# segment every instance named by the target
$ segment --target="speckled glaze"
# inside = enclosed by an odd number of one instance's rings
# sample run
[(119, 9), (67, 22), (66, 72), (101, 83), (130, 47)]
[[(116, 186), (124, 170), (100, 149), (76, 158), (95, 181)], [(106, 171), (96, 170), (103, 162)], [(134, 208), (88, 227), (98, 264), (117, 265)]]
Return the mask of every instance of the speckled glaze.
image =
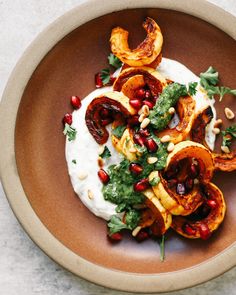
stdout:
[[(215, 276), (216, 275), (229, 268), (235, 264), (235, 248), (231, 247), (216, 257), (196, 267), (179, 271), (175, 273), (165, 273), (161, 275), (142, 275), (142, 280), (140, 280), (140, 276), (133, 273), (122, 273), (98, 266), (83, 259), (63, 245), (52, 235), (47, 230), (32, 210), (24, 194), (17, 174), (15, 170), (14, 151), (14, 124), (16, 115), (13, 110), (10, 117), (7, 118), (10, 128), (2, 130), (1, 138), (4, 138), (4, 141), (9, 143), (7, 151), (3, 149), (5, 159), (1, 158), (1, 170), (3, 183), (12, 207), (18, 217), (26, 230), (30, 235), (42, 249), (58, 262), (75, 273), (83, 277), (103, 285), (124, 290), (149, 292), (166, 291), (177, 289), (193, 285)], [(21, 61), (12, 76), (4, 95), (2, 107), (5, 111), (12, 107), (13, 102), (16, 107), (21, 99), (22, 91), (26, 82), (31, 75), (32, 71), (47, 51), (56, 41), (61, 39), (63, 35), (69, 32), (75, 27), (69, 25), (69, 29), (66, 25), (61, 30), (54, 34), (45, 41), (46, 32), (39, 38), (43, 38), (44, 42), (42, 47), (35, 51), (36, 42)], [(19, 85), (19, 80), (15, 78), (22, 65), (26, 62), (27, 57), (28, 66), (22, 73), (21, 85)], [(66, 17), (72, 22), (76, 20), (75, 11)], [(223, 262), (226, 268), (219, 270), (213, 266)], [(14, 85), (14, 97), (10, 90)], [(224, 12), (217, 11), (215, 15), (220, 14)], [(34, 60), (30, 59), (34, 51)], [(53, 28), (58, 28), (60, 21)], [(198, 8), (195, 12), (201, 8), (198, 1)], [(182, 277), (189, 278), (184, 280), (183, 281)], [(7, 103), (5, 97), (9, 98)], [(224, 24), (218, 24), (223, 27)], [(80, 19), (81, 22), (86, 21)], [(15, 186), (11, 185), (15, 182)], [(166, 5), (170, 4), (168, 1)], [(230, 16), (228, 19), (230, 23)]]

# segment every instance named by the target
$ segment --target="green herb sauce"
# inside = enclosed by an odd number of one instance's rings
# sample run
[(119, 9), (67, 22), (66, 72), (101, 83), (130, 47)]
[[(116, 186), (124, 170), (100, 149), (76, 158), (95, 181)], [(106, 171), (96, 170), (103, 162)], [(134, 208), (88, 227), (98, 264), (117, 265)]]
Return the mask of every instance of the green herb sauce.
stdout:
[(172, 117), (171, 113), (170, 115), (168, 111), (168, 110), (175, 105), (180, 97), (188, 95), (188, 92), (186, 86), (178, 83), (172, 83), (166, 87), (160, 95), (154, 107), (150, 112), (149, 118), (152, 127), (157, 130), (160, 131), (166, 128)]

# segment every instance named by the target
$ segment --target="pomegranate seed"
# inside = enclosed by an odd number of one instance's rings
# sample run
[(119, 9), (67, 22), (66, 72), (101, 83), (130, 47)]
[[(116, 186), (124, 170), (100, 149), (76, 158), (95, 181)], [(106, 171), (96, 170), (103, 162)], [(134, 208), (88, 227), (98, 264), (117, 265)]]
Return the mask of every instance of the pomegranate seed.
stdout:
[(199, 228), (200, 235), (201, 239), (205, 240), (209, 238), (211, 235), (211, 233), (209, 228), (207, 224), (202, 223)]
[(217, 206), (217, 204), (215, 200), (211, 199), (209, 199), (208, 201), (207, 199), (207, 204), (211, 209), (215, 209)]
[(158, 147), (158, 146), (154, 140), (153, 138), (150, 138), (146, 140), (146, 146), (149, 152), (153, 153), (157, 151)]
[(106, 118), (108, 119), (103, 119), (101, 120), (101, 124), (102, 126), (106, 126), (112, 122), (113, 121), (112, 118)]
[(185, 181), (185, 186), (187, 191), (191, 191), (193, 187), (194, 182), (192, 178), (187, 178)]
[(151, 97), (151, 93), (150, 90), (146, 90), (145, 93), (145, 98), (147, 98), (147, 99)]
[(177, 183), (177, 179), (171, 179), (167, 181), (169, 189), (170, 188), (176, 187)]
[(139, 116), (137, 115), (135, 115), (131, 117), (128, 119), (128, 124), (131, 126), (135, 126), (140, 124), (139, 120)]
[(81, 106), (81, 99), (77, 96), (72, 96), (70, 102), (71, 100), (71, 105), (72, 105), (74, 109), (79, 109)]
[(136, 238), (136, 240), (140, 242), (145, 240), (149, 238), (149, 234), (144, 230), (140, 230), (138, 234), (137, 234), (135, 238)]
[(118, 232), (111, 235), (108, 235), (111, 240), (114, 241), (119, 241), (123, 239), (121, 238), (123, 238), (121, 233)]
[(199, 167), (194, 164), (191, 164), (190, 169), (189, 177), (193, 178), (192, 179), (196, 178), (199, 174)]
[(143, 171), (143, 167), (139, 164), (135, 163), (131, 163), (129, 166), (129, 170), (133, 173), (137, 175), (141, 173)]
[(130, 102), (129, 103), (134, 109), (139, 110), (141, 108), (142, 104), (142, 102), (138, 99), (132, 99), (128, 101)]
[(182, 183), (178, 183), (176, 189), (177, 194), (182, 195), (184, 195), (186, 193), (186, 189), (184, 184)]
[(97, 73), (95, 76), (95, 82), (96, 88), (100, 88), (104, 86), (102, 81), (100, 73)]
[(141, 135), (136, 133), (133, 137), (134, 143), (135, 143), (141, 146), (144, 146), (145, 140), (145, 138), (141, 136)]
[(101, 168), (98, 172), (98, 175), (100, 179), (103, 184), (107, 184), (109, 182), (110, 178), (106, 171), (102, 169)]
[(145, 90), (142, 88), (141, 88), (137, 90), (136, 93), (137, 97), (143, 99), (145, 98)]
[(136, 183), (134, 185), (134, 191), (139, 192), (141, 192), (147, 189), (147, 187), (148, 189), (150, 185), (148, 180), (149, 179), (145, 178), (143, 179), (142, 179)]
[(99, 113), (101, 118), (104, 119), (106, 119), (110, 117), (111, 115), (111, 113), (108, 109), (104, 108), (102, 109), (101, 109)]
[(68, 113), (66, 114), (65, 114), (63, 119), (63, 123), (66, 124), (66, 123), (70, 125), (72, 124), (72, 114)]
[(144, 99), (143, 104), (148, 106), (150, 108), (148, 109), (153, 109), (154, 105), (151, 101), (145, 100)]
[(150, 136), (150, 133), (148, 129), (140, 129), (139, 132), (140, 135), (146, 137)]
[(186, 223), (183, 227), (184, 232), (189, 235), (194, 236), (196, 234), (196, 230), (190, 226), (190, 225)]

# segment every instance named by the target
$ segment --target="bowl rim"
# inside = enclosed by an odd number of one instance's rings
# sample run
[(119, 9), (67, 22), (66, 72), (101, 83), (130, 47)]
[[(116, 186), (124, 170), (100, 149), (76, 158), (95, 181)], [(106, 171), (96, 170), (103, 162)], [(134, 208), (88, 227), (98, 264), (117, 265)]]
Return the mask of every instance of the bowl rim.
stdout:
[(21, 98), (25, 88), (33, 72), (42, 59), (55, 44), (65, 36), (79, 26), (97, 17), (116, 11), (134, 8), (161, 8), (175, 10), (189, 14), (204, 20), (214, 25), (236, 40), (236, 29), (235, 25), (236, 17), (205, 0), (182, 0), (142, 0), (130, 1), (116, 0), (112, 1), (106, 0), (99, 1), (99, 7), (97, 0), (87, 0), (63, 15), (42, 31), (26, 50), (16, 65), (9, 79), (3, 94), (0, 109), (0, 117), (4, 117), (4, 123), (0, 130), (0, 171), (3, 187), (11, 207), (15, 215), (32, 240), (51, 258), (65, 268), (77, 275), (96, 284), (123, 291), (152, 293), (172, 291), (194, 286), (218, 276), (236, 265), (236, 242), (222, 252), (208, 260), (192, 267), (177, 271), (157, 274), (140, 274), (124, 272), (103, 267), (92, 263), (77, 255), (56, 239), (42, 223), (31, 206), (24, 192), (17, 170), (15, 155), (15, 141), (14, 137), (17, 113)]

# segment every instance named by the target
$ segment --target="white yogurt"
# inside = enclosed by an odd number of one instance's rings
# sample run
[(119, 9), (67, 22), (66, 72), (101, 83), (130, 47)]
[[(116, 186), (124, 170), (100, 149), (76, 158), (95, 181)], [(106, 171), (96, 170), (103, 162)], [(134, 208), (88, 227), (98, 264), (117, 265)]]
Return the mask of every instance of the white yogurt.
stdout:
[[(98, 163), (99, 149), (100, 145), (96, 143), (96, 142), (88, 130), (85, 121), (85, 115), (87, 107), (92, 100), (105, 92), (112, 91), (112, 87), (106, 87), (94, 91), (85, 98), (83, 99), (81, 109), (73, 111), (73, 122), (72, 126), (77, 130), (76, 140), (72, 141), (66, 140), (66, 147), (65, 151), (68, 168), (69, 173), (74, 190), (79, 196), (84, 205), (92, 212), (96, 215), (106, 220), (110, 219), (112, 215), (116, 214), (115, 209), (116, 205), (104, 200), (102, 192), (102, 184), (98, 177), (97, 173), (99, 169)], [(199, 82), (199, 78), (183, 65), (176, 61), (164, 58), (163, 58), (158, 70), (163, 76), (172, 80), (183, 84), (187, 84), (190, 82)], [(210, 100), (202, 88), (198, 85), (197, 89), (197, 93), (194, 97), (196, 101), (196, 113), (208, 105), (211, 105), (214, 115), (214, 120), (216, 116), (214, 105), (214, 100)], [(104, 159), (104, 169), (112, 164), (117, 164), (121, 161), (121, 157), (113, 147), (110, 137), (106, 143), (112, 155), (109, 159)], [(207, 134), (206, 139), (208, 144), (212, 149), (214, 146), (215, 136), (212, 132), (213, 121), (207, 129)], [(86, 176), (84, 179), (80, 179), (81, 175)]]

